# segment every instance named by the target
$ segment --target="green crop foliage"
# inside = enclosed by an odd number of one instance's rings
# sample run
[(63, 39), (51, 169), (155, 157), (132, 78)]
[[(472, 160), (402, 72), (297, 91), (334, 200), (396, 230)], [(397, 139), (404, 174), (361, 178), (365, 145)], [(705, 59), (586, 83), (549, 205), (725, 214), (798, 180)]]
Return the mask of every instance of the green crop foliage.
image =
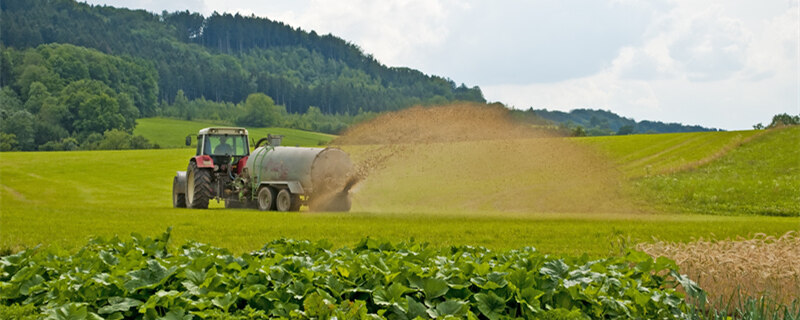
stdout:
[[(623, 256), (596, 260), (583, 257), (556, 258), (542, 254), (530, 247), (507, 251), (492, 251), (481, 247), (463, 246), (435, 249), (424, 243), (408, 242), (394, 243), (365, 238), (350, 248), (334, 250), (331, 243), (281, 239), (269, 243), (260, 250), (236, 256), (225, 250), (194, 242), (188, 243), (173, 251), (168, 245), (168, 232), (155, 239), (134, 235), (129, 239), (94, 240), (74, 254), (52, 248), (27, 250), (0, 259), (0, 306), (34, 305), (39, 314), (60, 319), (100, 319), (216, 318), (225, 317), (248, 319), (284, 318), (299, 319), (423, 319), (434, 318), (455, 319), (556, 318), (585, 319), (612, 318), (691, 319), (690, 310), (678, 288), (694, 296), (702, 296), (702, 291), (691, 280), (677, 273), (675, 262), (665, 258), (654, 259), (645, 253), (632, 251)], [(30, 313), (30, 308), (0, 307)]]
[[(134, 131), (134, 135), (141, 135), (148, 139), (150, 142), (158, 144), (161, 148), (185, 148), (185, 136), (190, 135), (194, 138), (200, 129), (208, 127), (221, 126), (228, 127), (233, 125), (223, 125), (216, 123), (197, 121), (190, 121), (162, 118), (143, 118), (137, 120), (137, 125)], [(324, 145), (331, 141), (335, 136), (327, 134), (284, 128), (247, 128), (250, 136), (256, 141), (268, 134), (279, 135), (284, 135), (283, 145), (290, 146), (294, 146), (315, 147)]]

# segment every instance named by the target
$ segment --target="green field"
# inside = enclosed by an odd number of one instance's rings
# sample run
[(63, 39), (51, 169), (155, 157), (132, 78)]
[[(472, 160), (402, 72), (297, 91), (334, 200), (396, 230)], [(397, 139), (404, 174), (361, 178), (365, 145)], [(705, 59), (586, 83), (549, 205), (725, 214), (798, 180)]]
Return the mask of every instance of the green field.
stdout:
[[(143, 118), (137, 120), (137, 125), (134, 131), (134, 135), (142, 135), (151, 142), (157, 144), (162, 148), (181, 148), (185, 147), (185, 136), (190, 135), (195, 136), (200, 129), (208, 127), (219, 126), (232, 126), (217, 123), (197, 121), (190, 121), (162, 118)], [(290, 146), (316, 147), (327, 143), (335, 137), (328, 134), (293, 129), (281, 128), (247, 128), (250, 136), (255, 140), (265, 137), (269, 134), (274, 134), (284, 135), (283, 145)]]
[[(619, 252), (620, 248), (655, 238), (672, 241), (687, 241), (701, 237), (724, 238), (762, 233), (777, 235), (800, 228), (800, 219), (788, 217), (689, 215), (605, 210), (588, 214), (581, 211), (554, 213), (544, 209), (525, 211), (523, 207), (497, 207), (493, 195), (510, 181), (517, 184), (534, 183), (511, 175), (496, 179), (475, 179), (472, 173), (447, 171), (448, 161), (425, 161), (427, 173), (437, 168), (449, 173), (440, 177), (461, 177), (452, 184), (438, 187), (459, 190), (461, 184), (480, 183), (485, 196), (473, 206), (457, 207), (451, 202), (425, 212), (414, 212), (415, 205), (400, 206), (405, 201), (420, 199), (404, 186), (410, 180), (397, 180), (397, 188), (406, 193), (392, 193), (385, 179), (404, 176), (403, 170), (389, 168), (376, 175), (385, 183), (370, 186), (369, 180), (354, 198), (354, 213), (282, 213), (224, 209), (214, 202), (210, 210), (173, 209), (170, 202), (171, 182), (175, 171), (184, 170), (193, 149), (164, 149), (157, 150), (66, 152), (2, 153), (0, 165), (0, 248), (13, 251), (41, 244), (54, 244), (67, 248), (77, 248), (94, 236), (125, 235), (134, 232), (154, 236), (172, 225), (176, 244), (192, 239), (240, 252), (253, 250), (276, 238), (328, 239), (336, 245), (351, 245), (366, 236), (397, 241), (412, 238), (439, 246), (470, 244), (500, 249), (533, 246), (545, 253), (572, 255), (586, 253), (596, 256)], [(767, 133), (695, 170), (659, 178), (679, 182), (678, 189), (665, 194), (680, 195), (680, 183), (707, 179), (720, 188), (744, 175), (763, 175), (766, 182), (781, 176), (779, 189), (793, 191), (799, 180), (796, 160), (798, 127)], [(712, 132), (703, 134), (667, 135), (592, 138), (592, 143), (603, 147), (621, 167), (650, 156), (624, 157), (628, 152), (609, 152), (619, 149), (637, 150), (650, 147), (656, 139), (664, 139), (661, 149), (668, 150), (698, 140), (714, 141), (698, 155), (685, 150), (672, 161), (674, 167), (682, 167), (724, 151), (737, 140), (731, 135), (752, 136), (753, 132), (737, 133)], [(792, 194), (781, 191), (778, 205), (792, 210)], [(660, 205), (660, 211), (685, 211), (678, 205), (666, 201)], [(380, 211), (375, 195), (385, 195), (388, 209)], [(753, 156), (765, 150), (777, 154), (770, 158)], [(512, 169), (517, 160), (507, 157), (512, 162), (499, 165)], [(738, 190), (740, 196), (758, 188)], [(648, 180), (633, 180), (648, 188)], [(431, 192), (438, 186), (434, 183), (425, 186)], [(413, 178), (416, 168), (404, 174)], [(356, 150), (353, 158), (364, 157)]]
[(706, 132), (702, 133), (641, 135), (614, 139), (606, 137), (580, 138), (576, 140), (599, 149), (615, 161), (621, 170), (632, 182), (628, 186), (640, 199), (663, 211), (723, 215), (749, 215), (800, 216), (800, 126), (767, 131)]
[(763, 133), (763, 131), (748, 131), (712, 132), (677, 133), (665, 134), (643, 134), (620, 137), (592, 137), (576, 138), (575, 140), (599, 149), (619, 165), (619, 169), (624, 172), (626, 176), (634, 178), (675, 172), (681, 170), (691, 169), (714, 160), (747, 141)]
[(800, 216), (800, 126), (775, 130), (764, 135), (756, 136), (752, 141), (732, 150), (718, 160), (698, 168), (669, 175), (652, 176), (636, 181), (635, 186), (643, 192), (643, 197), (663, 208), (673, 211), (712, 214), (794, 216)]

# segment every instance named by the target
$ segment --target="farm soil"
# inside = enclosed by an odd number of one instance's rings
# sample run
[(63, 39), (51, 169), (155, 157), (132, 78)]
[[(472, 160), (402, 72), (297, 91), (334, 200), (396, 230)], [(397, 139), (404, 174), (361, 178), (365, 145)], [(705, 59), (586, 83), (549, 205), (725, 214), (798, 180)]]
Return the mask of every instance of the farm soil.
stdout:
[(383, 115), (370, 121), (353, 127), (331, 143), (348, 151), (356, 162), (356, 171), (352, 183), (353, 211), (377, 212), (457, 213), (472, 212), (557, 213), (613, 213), (638, 211), (621, 192), (623, 177), (609, 160), (588, 148), (556, 135), (552, 130), (538, 128), (513, 121), (505, 108), (473, 104), (455, 104), (441, 107), (417, 107)]

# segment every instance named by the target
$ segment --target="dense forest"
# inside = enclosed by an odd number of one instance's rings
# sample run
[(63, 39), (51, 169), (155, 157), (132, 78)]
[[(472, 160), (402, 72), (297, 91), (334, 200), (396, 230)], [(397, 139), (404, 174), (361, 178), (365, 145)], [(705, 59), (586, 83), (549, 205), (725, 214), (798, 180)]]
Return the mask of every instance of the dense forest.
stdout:
[(5, 48), (2, 53), (2, 69), (4, 85), (0, 91), (0, 150), (59, 150), (113, 148), (108, 144), (114, 140), (130, 147), (144, 148), (149, 146), (141, 137), (135, 139), (129, 135), (135, 126), (135, 120), (142, 114), (152, 112), (157, 100), (157, 74), (141, 59), (107, 55), (97, 51), (71, 45), (51, 44), (21, 51), (11, 48)]
[[(353, 44), (332, 35), (319, 35), (264, 18), (215, 13), (208, 17), (190, 11), (156, 14), (140, 10), (119, 9), (105, 6), (92, 6), (70, 0), (4, 0), (0, 5), (2, 9), (2, 42), (4, 46), (22, 49), (49, 43), (67, 43), (94, 49), (110, 55), (127, 55), (147, 60), (158, 73), (159, 100), (171, 101), (181, 89), (189, 100), (202, 97), (209, 100), (239, 103), (255, 92), (265, 93), (293, 113), (303, 113), (310, 106), (316, 106), (326, 113), (354, 113), (360, 108), (366, 111), (394, 110), (432, 100), (441, 101), (462, 100), (483, 102), (482, 93), (478, 87), (457, 86), (453, 81), (406, 68), (394, 68), (385, 66)], [(152, 116), (154, 110), (148, 109), (142, 116)]]
[(531, 109), (522, 112), (535, 118), (547, 120), (570, 130), (575, 135), (587, 135), (591, 136), (612, 135), (622, 135), (638, 133), (664, 133), (685, 132), (716, 131), (719, 129), (713, 129), (695, 125), (686, 125), (678, 123), (667, 123), (656, 121), (636, 121), (632, 119), (623, 117), (610, 111), (585, 109), (576, 109), (569, 112), (555, 111), (549, 111), (545, 109)]
[(485, 102), (480, 89), (408, 68), (386, 67), (355, 45), (332, 35), (320, 35), (265, 18), (215, 13), (208, 17), (190, 11), (157, 14), (144, 11), (89, 5), (71, 0), (2, 0), (0, 4), (0, 101), (0, 150), (50, 150), (103, 148), (102, 142), (111, 135), (128, 146), (144, 144), (130, 135), (138, 117), (165, 116), (223, 121), (231, 124), (252, 125), (250, 115), (272, 114), (278, 117), (257, 124), (281, 125), (333, 133), (356, 121), (384, 111), (401, 109), (409, 106), (439, 104), (455, 100)]

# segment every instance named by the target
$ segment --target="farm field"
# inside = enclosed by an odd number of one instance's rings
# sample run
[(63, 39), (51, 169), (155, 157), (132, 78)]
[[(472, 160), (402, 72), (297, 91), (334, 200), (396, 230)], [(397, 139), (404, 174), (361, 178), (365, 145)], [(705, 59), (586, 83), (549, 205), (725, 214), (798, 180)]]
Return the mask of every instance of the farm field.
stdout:
[(788, 216), (800, 217), (800, 127), (795, 126), (769, 132), (755, 137), (752, 141), (732, 150), (728, 154), (709, 164), (692, 170), (680, 172), (670, 175), (656, 175), (635, 181), (635, 187), (642, 191), (642, 196), (664, 210), (695, 213)]
[[(427, 112), (444, 112), (447, 117), (458, 117), (447, 109), (411, 109), (415, 122), (398, 115), (375, 128), (357, 129), (330, 142), (352, 154), (361, 179), (352, 190), (353, 210), (348, 213), (295, 212), (284, 213), (225, 208), (214, 201), (208, 211), (171, 208), (171, 181), (175, 171), (184, 169), (194, 150), (187, 148), (117, 151), (0, 153), (0, 251), (5, 257), (3, 271), (16, 275), (4, 282), (6, 303), (36, 299), (35, 304), (0, 306), (0, 317), (59, 313), (63, 315), (97, 314), (117, 318), (197, 315), (213, 317), (232, 312), (251, 319), (294, 314), (367, 318), (367, 313), (409, 317), (466, 316), (618, 316), (624, 313), (648, 318), (667, 313), (682, 319), (695, 312), (698, 288), (675, 272), (685, 272), (707, 290), (712, 313), (704, 317), (724, 320), (726, 312), (786, 313), (785, 319), (797, 319), (796, 268), (792, 268), (800, 223), (797, 197), (800, 184), (797, 146), (800, 127), (758, 131), (626, 136), (593, 138), (560, 138), (533, 132), (515, 132), (495, 122), (494, 131), (472, 134), (470, 121), (456, 121), (448, 127)], [(62, 297), (40, 295), (48, 290), (96, 282), (77, 270), (85, 263), (106, 276), (104, 284), (82, 286), (82, 295), (96, 297), (90, 303), (62, 303)], [(569, 287), (567, 283), (599, 283), (599, 277), (643, 285), (640, 290), (611, 292), (605, 287)], [(198, 130), (172, 120), (147, 119), (155, 130)], [(270, 130), (310, 144), (317, 138), (314, 133)], [(702, 266), (739, 261), (738, 273)], [(267, 269), (271, 272), (256, 284), (240, 282)], [(739, 248), (746, 248), (761, 264), (741, 260)], [(694, 298), (684, 299), (673, 290), (678, 284), (673, 279)], [(678, 278), (652, 278), (647, 270), (671, 275)], [(409, 125), (436, 125), (438, 130), (419, 130)], [(541, 290), (518, 290), (516, 286), (530, 286), (533, 280)], [(460, 262), (459, 274), (442, 267)], [(431, 267), (447, 274), (443, 279), (434, 278)], [(315, 266), (297, 265), (291, 261), (313, 261)], [(654, 258), (635, 249), (675, 259)], [(49, 269), (47, 278), (32, 272)], [(744, 294), (744, 300), (733, 301), (732, 295)], [(465, 112), (465, 118), (488, 120)], [(759, 291), (741, 291), (741, 284)], [(373, 143), (360, 143), (359, 134)], [(774, 264), (788, 266), (775, 272)], [(327, 260), (339, 265), (334, 271)]]
[[(141, 135), (148, 139), (150, 142), (158, 144), (161, 148), (185, 148), (184, 139), (187, 135), (192, 135), (193, 139), (199, 130), (203, 128), (215, 126), (231, 126), (209, 122), (180, 120), (163, 118), (142, 118), (137, 120), (137, 125), (134, 131), (134, 135)], [(301, 130), (284, 128), (247, 128), (250, 135), (255, 141), (270, 134), (276, 134), (285, 136), (283, 141), (285, 146), (293, 146), (316, 147), (327, 143), (335, 137), (332, 135), (315, 132), (310, 132)]]
[(626, 177), (635, 178), (671, 173), (683, 170), (691, 169), (710, 162), (750, 140), (764, 133), (764, 131), (748, 130), (750, 131), (704, 132), (657, 134), (639, 134), (620, 137), (581, 137), (574, 140), (598, 149), (605, 154), (617, 164)]
[[(366, 236), (397, 241), (412, 238), (439, 246), (469, 244), (501, 249), (533, 246), (544, 253), (557, 254), (604, 256), (639, 242), (658, 240), (685, 242), (700, 237), (725, 238), (763, 233), (775, 236), (800, 228), (800, 218), (753, 216), (718, 216), (657, 213), (664, 210), (641, 209), (637, 204), (616, 211), (609, 207), (587, 213), (580, 211), (581, 206), (545, 207), (541, 210), (525, 210), (526, 205), (535, 207), (535, 201), (519, 200), (508, 205), (491, 196), (478, 197), (468, 192), (464, 196), (476, 201), (460, 208), (453, 194), (441, 206), (419, 211), (432, 198), (424, 192), (415, 193), (411, 180), (430, 169), (409, 172), (390, 167), (367, 180), (354, 196), (353, 213), (269, 213), (252, 210), (227, 210), (212, 201), (212, 209), (202, 211), (170, 208), (171, 180), (175, 170), (183, 170), (193, 149), (164, 149), (127, 151), (4, 153), (0, 173), (2, 184), (0, 203), (2, 208), (0, 248), (15, 251), (40, 244), (53, 244), (68, 248), (80, 247), (92, 236), (125, 235), (134, 232), (153, 236), (171, 226), (176, 244), (192, 239), (240, 252), (254, 250), (271, 240), (284, 237), (315, 240), (328, 239), (337, 246), (350, 245)], [(510, 177), (479, 181), (484, 191), (530, 183), (523, 174), (515, 180)], [(451, 192), (455, 194), (478, 184), (469, 174), (483, 174), (478, 169), (483, 161), (476, 165), (469, 163), (458, 184)], [(765, 134), (766, 139), (750, 142), (755, 146), (777, 139), (796, 139), (797, 128)], [(445, 187), (431, 178), (416, 190), (434, 190)], [(452, 175), (444, 168), (453, 163), (443, 160), (425, 163), (444, 169), (441, 178)], [(611, 145), (617, 140), (640, 140), (641, 136), (605, 137)], [(373, 196), (384, 194), (386, 210), (372, 210), (379, 205)], [(369, 181), (395, 180), (393, 193), (383, 184)], [(519, 158), (509, 157), (503, 168), (517, 164)], [(487, 150), (494, 142), (486, 142), (473, 150)], [(588, 203), (601, 203), (610, 197), (600, 196)], [(437, 152), (446, 153), (455, 150), (436, 147)], [(536, 143), (523, 140), (515, 143), (524, 146)], [(353, 150), (355, 160), (362, 156), (355, 146)], [(567, 200), (555, 198), (547, 201), (561, 203)], [(412, 167), (420, 159), (410, 158)], [(582, 178), (571, 178), (578, 185)], [(601, 180), (598, 190), (608, 182)], [(729, 144), (720, 142), (719, 149)], [(524, 193), (510, 195), (520, 198)], [(626, 180), (611, 180), (620, 184)], [(725, 135), (713, 132), (706, 135)]]

